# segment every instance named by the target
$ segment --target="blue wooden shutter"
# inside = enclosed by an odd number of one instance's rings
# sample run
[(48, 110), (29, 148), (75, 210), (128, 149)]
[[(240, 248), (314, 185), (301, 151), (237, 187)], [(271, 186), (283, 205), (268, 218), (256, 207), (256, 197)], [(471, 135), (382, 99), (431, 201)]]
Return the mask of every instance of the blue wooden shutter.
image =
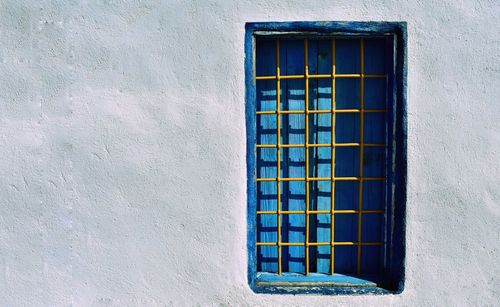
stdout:
[[(340, 111), (334, 114), (334, 140), (332, 140), (332, 113), (309, 114), (309, 144), (339, 144), (364, 142), (362, 169), (360, 171), (360, 146), (282, 148), (280, 152), (280, 178), (300, 178), (304, 177), (327, 178), (332, 176), (332, 154), (334, 150), (334, 177), (358, 177), (362, 171), (363, 177), (377, 178), (386, 176), (387, 146), (378, 146), (387, 143), (387, 113), (368, 111), (386, 109), (387, 78), (338, 77), (333, 80), (335, 87), (335, 108)], [(257, 144), (270, 146), (257, 148), (257, 178), (277, 178), (277, 148), (271, 146), (277, 144), (277, 116), (271, 112), (276, 110), (277, 98), (277, 79), (256, 80), (256, 111), (271, 111), (257, 116)], [(334, 40), (336, 74), (388, 74), (386, 59), (387, 53), (386, 41), (382, 38), (370, 39), (344, 39), (338, 38)], [(257, 186), (257, 211), (272, 213), (257, 214), (257, 242), (271, 244), (257, 246), (257, 271), (278, 273), (278, 245), (270, 245), (278, 240), (278, 223), (277, 214), (272, 212), (278, 210), (277, 195), (278, 187), (276, 181), (258, 181)], [(377, 213), (364, 213), (360, 219), (357, 213), (334, 214), (334, 242), (349, 242), (385, 242), (386, 214)], [(385, 210), (385, 182), (380, 180), (365, 180), (360, 184), (357, 180), (334, 181), (334, 196), (335, 210), (359, 210), (360, 186), (363, 196), (361, 206), (363, 210)], [(332, 182), (325, 180), (311, 181), (281, 181), (281, 211), (306, 211), (305, 192), (308, 183), (310, 193), (309, 210), (326, 212), (331, 209)], [(281, 76), (305, 75), (304, 39), (281, 39), (279, 47), (279, 63)], [(332, 39), (310, 39), (307, 43), (309, 74), (316, 75), (332, 74)], [(280, 80), (280, 110), (305, 110), (305, 78)], [(258, 39), (256, 53), (256, 76), (275, 76), (277, 66), (276, 39)], [(281, 114), (280, 144), (305, 144), (305, 114)], [(332, 78), (311, 78), (309, 82), (309, 110), (332, 110)], [(280, 242), (301, 243), (306, 241), (306, 214), (281, 214)], [(358, 273), (358, 244), (334, 247), (335, 272), (349, 274)], [(361, 245), (360, 270), (364, 273), (380, 273), (384, 266), (384, 245)], [(285, 246), (281, 246), (282, 272), (305, 273), (305, 246)], [(309, 215), (310, 230), (309, 242), (331, 242), (331, 214), (327, 212)], [(309, 247), (309, 272), (331, 274), (331, 245)], [(364, 94), (363, 101), (365, 112), (363, 116), (355, 112), (344, 113), (340, 110), (360, 110), (362, 85)], [(306, 150), (309, 150), (309, 175), (305, 173)], [(362, 44), (364, 48), (364, 72), (360, 61)], [(364, 126), (364, 139), (360, 140), (361, 118)], [(358, 231), (361, 219), (361, 237)]]

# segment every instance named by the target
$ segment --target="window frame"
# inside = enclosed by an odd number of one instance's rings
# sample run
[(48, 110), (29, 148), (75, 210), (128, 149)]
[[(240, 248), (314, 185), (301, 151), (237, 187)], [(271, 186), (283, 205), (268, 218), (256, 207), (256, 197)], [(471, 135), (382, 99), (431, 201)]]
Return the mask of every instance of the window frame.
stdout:
[[(406, 203), (407, 169), (407, 39), (406, 22), (341, 22), (329, 21), (325, 22), (253, 22), (245, 24), (245, 103), (247, 144), (247, 218), (248, 282), (251, 289), (257, 293), (271, 293), (294, 294), (308, 293), (325, 294), (398, 294), (404, 290)], [(392, 144), (389, 144), (390, 155), (387, 159), (393, 169), (387, 174), (387, 187), (391, 197), (386, 198), (391, 210), (391, 216), (387, 218), (391, 228), (386, 270), (383, 283), (375, 284), (353, 278), (327, 283), (313, 276), (306, 276), (298, 282), (285, 276), (263, 280), (257, 277), (256, 218), (257, 197), (255, 176), (256, 172), (256, 116), (255, 111), (256, 95), (255, 72), (255, 39), (256, 35), (297, 35), (311, 37), (326, 35), (348, 37), (391, 36), (393, 40), (394, 62), (394, 78), (388, 80), (392, 86), (392, 105), (388, 106), (388, 124), (392, 129)]]

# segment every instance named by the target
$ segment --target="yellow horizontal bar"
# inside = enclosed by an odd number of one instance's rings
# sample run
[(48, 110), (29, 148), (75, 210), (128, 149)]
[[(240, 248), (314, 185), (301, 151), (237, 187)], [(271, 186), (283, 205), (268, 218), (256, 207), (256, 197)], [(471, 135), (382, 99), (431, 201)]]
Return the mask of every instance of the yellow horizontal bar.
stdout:
[[(277, 148), (275, 147), (284, 148), (291, 148), (312, 147), (357, 147), (361, 146), (360, 143), (340, 143), (332, 144), (326, 143), (324, 144), (278, 144), (280, 145), (272, 144), (256, 144), (257, 149), (258, 148)], [(368, 147), (384, 147), (385, 145), (386, 144), (380, 143), (381, 144), (373, 143), (364, 143), (363, 146)]]
[(360, 78), (361, 76), (361, 74), (335, 74), (335, 77), (338, 78)]
[(299, 178), (301, 177), (295, 178), (291, 177), (293, 178), (278, 178), (278, 181), (302, 181), (305, 179), (303, 178)]
[[(384, 74), (318, 74), (314, 75), (307, 74), (309, 75), (281, 75), (280, 74), (279, 79), (291, 79), (314, 78), (358, 78), (362, 77), (367, 78), (385, 78), (388, 76)], [(274, 76), (256, 76), (256, 80), (271, 80), (276, 79), (276, 76), (272, 75)]]
[(303, 75), (286, 75), (284, 76), (280, 75), (280, 79), (302, 79), (306, 77)]
[(276, 76), (258, 76), (257, 75), (256, 80), (271, 80), (276, 79)]
[[(267, 214), (277, 214), (277, 211), (257, 211), (258, 216), (260, 213), (260, 215)], [(284, 211), (280, 211), (280, 215), (282, 212)]]
[(284, 114), (303, 114), (306, 112), (303, 110), (278, 110), (280, 111), (273, 110), (270, 110), (266, 111), (256, 111), (256, 114), (259, 115), (267, 115)]
[(306, 147), (314, 147), (312, 148), (319, 147), (330, 147), (333, 145), (331, 144), (326, 143), (324, 144), (306, 144)]
[(310, 147), (331, 147), (331, 144), (282, 144), (278, 147), (283, 148), (293, 148)]
[[(362, 214), (385, 213), (385, 211), (383, 210), (361, 210), (361, 212), (358, 210), (334, 210), (333, 213), (336, 214), (356, 214), (360, 212)], [(280, 211), (280, 214), (306, 214), (306, 210), (289, 210), (287, 211)], [(309, 209), (308, 214), (330, 214), (333, 212), (330, 210), (310, 210)], [(257, 214), (260, 215), (272, 214), (276, 214), (279, 213), (275, 210), (273, 211), (257, 211)]]
[(358, 78), (362, 77), (367, 78), (385, 78), (388, 76), (384, 74), (335, 74), (334, 77), (337, 78)]
[(259, 182), (265, 182), (272, 181), (276, 181), (276, 178), (257, 178), (256, 181)]
[[(307, 213), (305, 210), (291, 210), (287, 211), (280, 211), (280, 214), (305, 214)], [(328, 210), (311, 210), (307, 212), (310, 214), (328, 214), (332, 211)], [(257, 214), (277, 214), (277, 211), (257, 211)]]
[(256, 114), (259, 115), (272, 115), (276, 114), (276, 111), (257, 111)]
[(383, 147), (386, 145), (382, 143), (365, 143), (362, 145), (359, 143), (337, 143), (332, 145), (334, 146), (332, 147), (357, 147), (361, 146), (370, 147)]
[(257, 116), (258, 115), (273, 115), (278, 113), (281, 114), (303, 114), (307, 113), (310, 114), (343, 113), (359, 113), (362, 111), (366, 113), (384, 113), (388, 111), (385, 109), (362, 109), (364, 110), (356, 109), (338, 109), (336, 110), (306, 110), (308, 111), (300, 110), (291, 110), (269, 111), (256, 111)]
[(378, 213), (385, 213), (385, 210), (360, 210), (362, 211), (356, 210), (334, 210), (334, 213), (337, 214), (355, 214), (359, 213), (363, 214)]
[[(336, 112), (334, 113), (360, 113), (361, 111), (360, 109), (338, 109), (334, 111)], [(384, 113), (388, 111), (385, 109), (364, 109), (362, 110), (363, 112), (368, 113)]]
[(260, 182), (261, 181), (331, 181), (329, 180), (338, 181), (350, 181), (365, 180), (374, 181), (381, 180), (385, 180), (385, 178), (381, 177), (361, 177), (363, 178), (355, 177), (336, 177), (332, 178), (328, 177), (310, 177), (306, 178), (302, 177), (290, 178), (277, 178), (273, 177), (275, 178), (256, 178), (256, 181)]
[(277, 246), (275, 245), (282, 246), (305, 246), (306, 244), (310, 246), (323, 246), (327, 245), (344, 246), (351, 246), (355, 245), (368, 246), (380, 246), (384, 245), (384, 242), (329, 242), (311, 242), (307, 243), (303, 242), (256, 242), (257, 247), (258, 246)]
[(318, 74), (314, 75), (314, 74), (312, 75), (308, 75), (308, 78), (332, 78), (332, 74)]

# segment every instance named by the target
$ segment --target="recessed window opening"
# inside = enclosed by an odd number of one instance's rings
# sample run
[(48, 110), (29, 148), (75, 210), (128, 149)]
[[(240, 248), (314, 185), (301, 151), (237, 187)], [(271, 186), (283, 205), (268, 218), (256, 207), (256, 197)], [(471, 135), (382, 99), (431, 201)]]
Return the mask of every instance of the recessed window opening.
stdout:
[[(257, 229), (258, 271), (281, 274), (288, 272), (303, 274), (318, 273), (328, 274), (341, 273), (377, 273), (383, 270), (385, 209), (383, 203), (386, 174), (386, 103), (387, 73), (385, 69), (385, 40), (376, 38), (339, 39), (265, 39), (257, 39), (257, 91), (262, 93), (257, 101), (257, 147), (258, 217)], [(370, 99), (366, 103), (365, 91)]]
[(253, 177), (255, 192), (254, 223), (255, 237), (250, 240), (255, 256), (254, 281), (256, 286), (305, 286), (310, 285), (383, 287), (393, 266), (394, 204), (393, 176), (395, 171), (394, 154), (395, 67), (394, 35), (315, 35), (294, 33), (293, 35), (257, 35), (253, 36), (254, 48), (253, 79), (255, 98), (252, 110), (255, 130), (254, 149), (255, 157)]

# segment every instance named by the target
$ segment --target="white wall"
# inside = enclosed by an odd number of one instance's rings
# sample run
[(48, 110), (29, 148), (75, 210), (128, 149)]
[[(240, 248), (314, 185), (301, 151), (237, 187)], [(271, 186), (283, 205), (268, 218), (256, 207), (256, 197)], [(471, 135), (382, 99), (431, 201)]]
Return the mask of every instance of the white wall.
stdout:
[[(500, 99), (500, 5), (498, 1), (351, 1), (126, 1), (122, 0), (78, 1), (2, 0), (0, 6), (0, 306), (106, 306), (303, 305), (384, 306), (388, 305), (449, 306), (496, 305), (500, 297)], [(409, 155), (407, 279), (405, 292), (396, 296), (296, 296), (258, 295), (251, 292), (246, 282), (246, 207), (244, 93), (244, 22), (278, 20), (399, 20), (408, 21), (409, 47)]]

